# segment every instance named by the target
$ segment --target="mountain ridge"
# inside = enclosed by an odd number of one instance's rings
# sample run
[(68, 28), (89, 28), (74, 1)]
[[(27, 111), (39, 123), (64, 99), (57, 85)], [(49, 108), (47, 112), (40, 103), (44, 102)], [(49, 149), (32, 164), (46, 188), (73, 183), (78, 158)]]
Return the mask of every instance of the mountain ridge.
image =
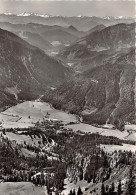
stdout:
[(0, 15), (15, 16), (25, 16), (25, 17), (29, 16), (33, 16), (48, 17), (79, 17), (77, 18), (86, 17), (90, 17), (88, 18), (96, 17), (106, 19), (112, 19), (110, 20), (117, 19), (129, 19), (134, 17), (126, 16), (89, 16), (81, 15), (75, 16), (77, 15), (73, 16), (67, 16), (59, 15), (55, 16), (57, 15), (45, 14), (40, 14), (32, 12), (23, 12), (19, 14), (15, 14), (8, 12), (4, 12), (6, 13), (0, 13)]
[[(18, 98), (23, 100), (36, 98), (37, 96), (42, 95), (47, 88), (54, 87), (58, 86), (64, 80), (71, 74), (69, 69), (65, 67), (58, 61), (48, 56), (41, 50), (29, 44), (14, 34), (10, 32), (0, 29), (0, 41), (1, 45), (0, 50), (1, 55), (0, 56), (0, 90), (2, 91), (1, 96), (1, 100), (5, 93), (13, 97), (15, 103), (16, 101), (16, 97), (14, 97), (13, 92), (11, 95), (11, 89), (16, 88)], [(8, 100), (10, 99), (5, 95)], [(3, 103), (2, 100), (0, 105)]]
[(57, 89), (52, 92), (46, 93), (42, 100), (49, 101), (56, 108), (60, 109), (67, 110), (71, 113), (79, 115), (83, 117), (83, 121), (92, 124), (105, 124), (106, 122), (111, 123), (117, 127), (121, 129), (126, 122), (130, 122), (134, 121), (134, 81), (135, 75), (134, 68), (135, 70), (134, 61), (135, 52), (133, 48), (128, 53), (120, 55), (116, 60), (113, 57), (112, 62), (108, 62), (107, 64), (90, 69), (90, 71), (83, 72), (83, 73), (78, 75), (72, 80), (65, 83)]
[(135, 19), (133, 18), (117, 18), (107, 19), (99, 17), (94, 16), (90, 17), (87, 16), (83, 17), (79, 17), (75, 16), (67, 17), (61, 16), (47, 17), (33, 16), (33, 14), (29, 16), (23, 17), (25, 16), (9, 15), (0, 14), (0, 22), (8, 22), (16, 24), (25, 24), (33, 22), (31, 23), (36, 23), (53, 26), (53, 25), (57, 25), (65, 27), (72, 25), (76, 28), (81, 31), (86, 31), (90, 30), (90, 27), (93, 28), (98, 25), (102, 24), (106, 26), (114, 25), (115, 24), (124, 22), (125, 23), (131, 23), (135, 21)]
[(134, 23), (128, 24), (120, 23), (122, 24), (118, 24), (100, 29), (90, 33), (90, 34), (78, 39), (79, 40), (75, 42), (66, 48), (65, 48), (59, 52), (58, 56), (59, 58), (66, 63), (73, 62), (72, 67), (77, 71), (84, 71), (95, 66), (98, 66), (104, 63), (106, 63), (106, 61), (110, 59), (110, 56), (115, 56), (119, 53), (125, 53), (125, 49), (127, 52), (127, 50), (135, 45), (135, 37), (134, 39), (135, 31), (135, 25)]

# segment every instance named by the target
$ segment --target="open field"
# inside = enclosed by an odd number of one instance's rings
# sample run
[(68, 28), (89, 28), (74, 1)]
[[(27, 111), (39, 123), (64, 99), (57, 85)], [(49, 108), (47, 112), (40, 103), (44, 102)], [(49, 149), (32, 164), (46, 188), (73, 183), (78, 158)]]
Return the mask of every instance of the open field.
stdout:
[(125, 125), (125, 129), (132, 130), (136, 131), (136, 125), (134, 124), (130, 124), (132, 125)]
[(38, 121), (42, 121), (43, 119), (47, 114), (47, 111), (50, 115), (50, 119), (62, 120), (65, 124), (66, 123), (73, 121), (76, 121), (76, 117), (74, 115), (61, 111), (54, 109), (47, 103), (34, 101), (26, 101), (10, 108), (1, 113), (0, 114), (0, 121), (2, 122), (1, 126), (5, 128), (23, 128), (33, 126)]
[(124, 144), (122, 145), (124, 146), (116, 145), (107, 145), (101, 144), (100, 147), (105, 151), (109, 153), (116, 151), (114, 150), (119, 151), (119, 150), (123, 151), (126, 150), (124, 151), (129, 151), (136, 152), (136, 145)]
[[(43, 120), (47, 115), (48, 112), (48, 116), (50, 119), (59, 120), (63, 121), (64, 124), (71, 122), (76, 122), (77, 120), (75, 115), (69, 114), (63, 111), (52, 108), (52, 106), (45, 102), (35, 101), (26, 101), (10, 108), (9, 108), (3, 112), (0, 113), (0, 115), (1, 127), (8, 128), (23, 128), (27, 127), (34, 126), (37, 121), (43, 121)], [(135, 131), (133, 131), (130, 135), (127, 131), (127, 126), (129, 130), (131, 127), (135, 128), (135, 125), (128, 125), (126, 126), (126, 130), (122, 132), (116, 129), (117, 130), (113, 130), (111, 129), (94, 127), (94, 126), (82, 123), (77, 124), (69, 125), (65, 127), (73, 129), (73, 131), (77, 131), (79, 130), (84, 132), (97, 133), (107, 136), (113, 136), (119, 138), (119, 139), (130, 140), (136, 141), (136, 135)], [(9, 137), (10, 137), (18, 141), (18, 137), (21, 135), (16, 135), (11, 133)], [(22, 135), (19, 139), (20, 140), (28, 139), (23, 137)]]
[(119, 139), (130, 140), (136, 141), (136, 134), (134, 131), (129, 137), (129, 133), (125, 130), (126, 131), (120, 131), (116, 129), (117, 130), (107, 129), (94, 127), (94, 126), (82, 123), (78, 124), (69, 125), (66, 127), (73, 129), (73, 131), (78, 131), (78, 130), (89, 133), (89, 132), (94, 133), (99, 133), (100, 135), (109, 136), (113, 136), (119, 138)]
[(0, 183), (0, 195), (44, 195), (48, 194), (46, 192), (46, 187), (37, 187), (33, 184), (29, 182), (8, 182), (4, 183)]
[(9, 139), (13, 141), (15, 140), (18, 144), (24, 143), (24, 141), (28, 144), (33, 144), (31, 145), (36, 144), (34, 145), (38, 146), (38, 141), (41, 141), (43, 139), (41, 138), (40, 138), (37, 136), (36, 135), (34, 139), (34, 136), (32, 140), (31, 137), (27, 135), (21, 135), (16, 133), (10, 132), (6, 132), (6, 135), (3, 134), (3, 137), (7, 137)]
[(64, 189), (61, 194), (64, 195), (62, 194), (67, 195), (68, 195), (71, 189), (75, 189), (76, 193), (78, 191), (79, 185), (82, 190), (83, 192), (85, 189), (85, 188), (89, 187), (90, 183), (86, 183), (88, 182), (84, 180), (80, 181), (79, 181), (76, 183), (72, 182), (71, 184), (70, 181), (67, 179), (65, 179), (65, 180), (64, 184), (65, 182)]

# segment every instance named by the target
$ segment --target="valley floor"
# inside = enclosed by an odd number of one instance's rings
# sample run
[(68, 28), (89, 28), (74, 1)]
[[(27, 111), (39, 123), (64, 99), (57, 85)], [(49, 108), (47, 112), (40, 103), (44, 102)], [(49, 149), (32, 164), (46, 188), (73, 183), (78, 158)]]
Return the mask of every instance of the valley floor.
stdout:
[[(90, 125), (78, 122), (76, 116), (53, 108), (47, 103), (46, 102), (34, 101), (26, 101), (10, 108), (9, 108), (3, 112), (0, 113), (0, 116), (1, 128), (7, 128), (5, 129), (12, 128), (26, 128), (32, 126), (34, 126), (36, 122), (40, 122), (44, 120), (43, 119), (47, 117), (53, 120), (58, 120), (62, 121), (65, 125), (70, 122), (79, 123), (77, 124), (67, 125), (67, 129), (68, 127), (74, 131), (78, 131), (78, 130), (89, 133), (99, 133), (100, 135), (111, 136), (116, 137), (120, 139), (136, 141), (136, 138), (135, 125), (128, 125), (126, 126), (126, 130), (122, 132), (118, 130), (114, 130), (106, 128), (100, 128)], [(127, 130), (131, 130), (132, 128), (132, 131), (130, 135)]]
[(116, 150), (117, 151), (121, 150), (122, 151), (130, 151), (135, 152), (136, 150), (136, 145), (124, 144), (122, 146), (118, 145), (105, 145), (101, 144), (100, 147), (106, 152), (111, 153), (115, 151)]
[(0, 183), (0, 195), (45, 195), (47, 194), (46, 189), (46, 187), (37, 187), (33, 184), (30, 182), (8, 182), (4, 183)]

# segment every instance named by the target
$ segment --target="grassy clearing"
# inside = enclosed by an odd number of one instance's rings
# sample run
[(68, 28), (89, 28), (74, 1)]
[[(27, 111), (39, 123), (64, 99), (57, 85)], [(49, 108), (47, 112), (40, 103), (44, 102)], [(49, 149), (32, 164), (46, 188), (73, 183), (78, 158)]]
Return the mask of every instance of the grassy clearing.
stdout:
[(29, 182), (7, 182), (5, 183), (0, 183), (0, 194), (3, 195), (46, 195), (46, 187), (37, 187), (33, 184)]

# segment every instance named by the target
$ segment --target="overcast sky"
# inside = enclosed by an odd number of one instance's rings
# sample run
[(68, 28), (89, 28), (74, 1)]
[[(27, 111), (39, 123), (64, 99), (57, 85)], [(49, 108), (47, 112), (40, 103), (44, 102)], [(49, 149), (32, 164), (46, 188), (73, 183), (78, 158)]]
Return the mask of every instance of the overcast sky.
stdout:
[(120, 1), (112, 1), (114, 0), (108, 1), (63, 1), (39, 0), (0, 0), (0, 13), (9, 12), (10, 12), (15, 14), (25, 12), (44, 13), (53, 15), (76, 16), (80, 15), (89, 16), (95, 15), (96, 16), (129, 16), (134, 17), (135, 11), (135, 2), (133, 1)]

